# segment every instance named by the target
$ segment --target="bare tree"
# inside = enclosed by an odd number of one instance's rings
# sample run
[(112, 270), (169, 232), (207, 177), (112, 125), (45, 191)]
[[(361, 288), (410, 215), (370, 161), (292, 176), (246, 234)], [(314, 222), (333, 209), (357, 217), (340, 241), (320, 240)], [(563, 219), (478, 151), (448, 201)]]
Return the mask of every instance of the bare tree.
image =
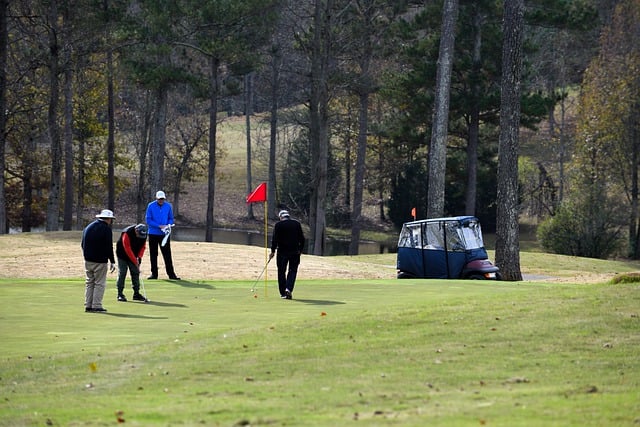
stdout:
[(8, 38), (7, 20), (8, 6), (8, 0), (0, 0), (0, 234), (6, 234), (8, 231), (8, 222), (6, 205), (5, 184), (4, 173), (6, 161), (6, 113), (6, 76), (7, 60)]
[(433, 124), (428, 159), (428, 173), (427, 218), (441, 217), (444, 213), (445, 180), (446, 170), (446, 147), (448, 132), (448, 123), (450, 88), (454, 52), (455, 36), (455, 27), (459, 8), (458, 0), (446, 0), (444, 4), (442, 22), (442, 27), (436, 81), (436, 89)]
[(48, 123), (48, 135), (51, 148), (50, 155), (51, 165), (50, 184), (47, 204), (46, 227), (46, 231), (57, 231), (59, 226), (59, 218), (61, 178), (62, 150), (58, 120), (59, 98), (59, 56), (60, 54), (58, 16), (58, 4), (57, 0), (52, 0), (49, 5), (48, 18), (49, 68), (49, 90)]
[(74, 75), (72, 65), (72, 54), (74, 44), (71, 40), (72, 26), (72, 16), (73, 10), (69, 4), (65, 4), (63, 11), (63, 29), (62, 34), (64, 38), (63, 58), (64, 70), (63, 68), (64, 80), (63, 84), (64, 102), (63, 112), (64, 116), (63, 140), (64, 154), (64, 191), (63, 222), (63, 230), (72, 230), (73, 202), (73, 139), (73, 81)]
[(503, 41), (499, 150), (497, 186), (497, 202), (496, 263), (500, 268), (503, 280), (518, 281), (522, 280), (519, 257), (518, 163), (519, 140), (521, 80), (523, 35), (524, 27), (524, 0), (513, 0), (504, 2)]
[(326, 208), (328, 169), (329, 139), (329, 96), (328, 85), (329, 65), (331, 53), (331, 11), (333, 7), (333, 0), (314, 0), (314, 18), (310, 76), (311, 80), (311, 89), (309, 106), (310, 120), (310, 141), (312, 176), (312, 190), (311, 194), (309, 222), (311, 229), (309, 241), (309, 253), (316, 255), (324, 255), (326, 232)]

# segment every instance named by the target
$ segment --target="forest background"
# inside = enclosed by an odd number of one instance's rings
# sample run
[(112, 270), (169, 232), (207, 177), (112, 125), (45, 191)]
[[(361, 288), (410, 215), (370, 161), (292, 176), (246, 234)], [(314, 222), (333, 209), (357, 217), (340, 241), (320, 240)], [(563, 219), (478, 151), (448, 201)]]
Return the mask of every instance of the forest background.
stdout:
[[(205, 226), (205, 241), (211, 241), (214, 227), (254, 228), (264, 223), (262, 213), (243, 199), (260, 182), (268, 182), (269, 217), (285, 206), (310, 228), (309, 252), (322, 256), (328, 228), (348, 230), (354, 255), (363, 229), (396, 230), (415, 210), (419, 219), (430, 211), (429, 189), (443, 177), (442, 215), (476, 214), (488, 230), (499, 229), (500, 185), (517, 180), (516, 220), (539, 225), (539, 236), (544, 249), (572, 255), (606, 258), (617, 254), (639, 259), (638, 162), (640, 155), (640, 0), (441, 1), (321, 0), (101, 0), (0, 1), (0, 117), (0, 223), (26, 232), (43, 225), (47, 231), (81, 229), (104, 206), (116, 211), (123, 222), (142, 222), (145, 207), (159, 188), (165, 189), (182, 223)], [(517, 105), (504, 105), (506, 24), (514, 24), (524, 37), (515, 55), (523, 62), (516, 75)], [(442, 89), (443, 39), (452, 40), (445, 106), (444, 161), (434, 163)], [(499, 177), (501, 156), (507, 158), (505, 147), (516, 150), (516, 173)], [(503, 146), (505, 116), (517, 118), (520, 132)], [(229, 172), (245, 169), (241, 179)]]

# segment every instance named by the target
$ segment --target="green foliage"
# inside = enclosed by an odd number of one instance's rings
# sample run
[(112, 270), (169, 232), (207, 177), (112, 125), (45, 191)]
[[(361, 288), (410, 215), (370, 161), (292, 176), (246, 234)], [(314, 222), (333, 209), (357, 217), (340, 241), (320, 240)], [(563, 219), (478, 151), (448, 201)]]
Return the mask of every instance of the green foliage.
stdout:
[(639, 283), (640, 281), (640, 273), (638, 272), (631, 272), (627, 273), (624, 273), (616, 275), (610, 282), (612, 284), (622, 284)]
[(537, 237), (544, 249), (559, 254), (605, 259), (617, 252), (621, 246), (621, 232), (617, 216), (606, 200), (594, 200), (588, 201), (584, 200), (576, 203), (566, 202), (558, 208), (555, 215), (548, 218), (538, 226)]
[(427, 179), (426, 166), (423, 161), (418, 159), (406, 165), (398, 171), (392, 182), (391, 194), (388, 202), (389, 218), (399, 230), (404, 222), (414, 220), (411, 216), (411, 212), (414, 207), (416, 208), (416, 219), (425, 218), (426, 212), (427, 184)]
[[(306, 131), (303, 130), (296, 139), (292, 141), (286, 155), (285, 167), (282, 169), (277, 196), (278, 206), (287, 208), (300, 217), (308, 217), (313, 183), (311, 169), (309, 141)], [(340, 198), (341, 194), (340, 187), (340, 172), (330, 151), (328, 162), (328, 178), (327, 205), (326, 209), (327, 215), (327, 224), (332, 227), (344, 220), (344, 214), (340, 214)]]
[[(609, 194), (621, 194), (625, 196), (611, 199), (611, 208), (629, 214), (626, 223), (631, 225), (629, 251), (634, 258), (639, 256), (639, 249), (636, 243), (633, 229), (638, 229), (638, 213), (632, 206), (638, 202), (638, 159), (640, 155), (640, 108), (638, 102), (640, 98), (640, 81), (637, 76), (640, 69), (640, 49), (638, 44), (640, 12), (640, 3), (636, 0), (626, 0), (618, 3), (610, 25), (603, 32), (600, 42), (600, 52), (592, 61), (584, 76), (578, 115), (575, 165), (590, 176), (586, 178), (594, 182), (606, 183)], [(585, 187), (578, 187), (579, 192)]]
[(535, 0), (528, 2), (526, 18), (529, 23), (533, 25), (552, 26), (560, 28), (586, 30), (593, 28), (594, 24), (598, 19), (598, 15), (596, 6), (592, 0)]

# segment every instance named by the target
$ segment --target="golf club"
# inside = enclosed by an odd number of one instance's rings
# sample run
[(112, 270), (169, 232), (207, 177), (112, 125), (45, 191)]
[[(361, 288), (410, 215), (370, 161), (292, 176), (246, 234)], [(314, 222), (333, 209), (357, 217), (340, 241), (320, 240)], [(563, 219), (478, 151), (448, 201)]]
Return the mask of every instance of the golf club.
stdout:
[(251, 289), (251, 292), (254, 293), (255, 291), (255, 287), (258, 282), (266, 270), (271, 258), (269, 258), (265, 265), (260, 274), (254, 283)]
[(146, 292), (144, 284), (142, 277), (142, 274), (140, 274), (139, 281), (143, 292), (143, 296), (145, 299), (145, 303), (149, 303), (151, 301), (147, 298), (146, 293)]

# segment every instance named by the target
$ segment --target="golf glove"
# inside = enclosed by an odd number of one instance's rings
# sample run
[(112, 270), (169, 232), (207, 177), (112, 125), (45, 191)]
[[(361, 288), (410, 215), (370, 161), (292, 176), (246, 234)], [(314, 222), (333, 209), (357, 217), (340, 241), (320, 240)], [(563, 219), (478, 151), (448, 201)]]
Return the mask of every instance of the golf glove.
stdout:
[(110, 263), (110, 273), (112, 273), (115, 271), (115, 267), (116, 268), (114, 263)]

